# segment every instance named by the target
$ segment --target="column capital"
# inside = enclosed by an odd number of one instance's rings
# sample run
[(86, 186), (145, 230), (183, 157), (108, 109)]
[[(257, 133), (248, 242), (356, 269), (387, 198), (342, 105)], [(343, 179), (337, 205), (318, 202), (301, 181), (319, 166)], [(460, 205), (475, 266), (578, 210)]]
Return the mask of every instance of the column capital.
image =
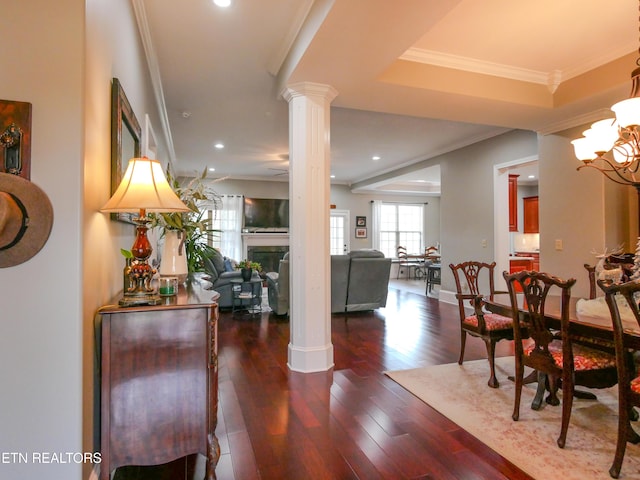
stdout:
[(330, 103), (338, 95), (338, 91), (333, 87), (329, 85), (310, 82), (301, 82), (289, 85), (283, 90), (282, 95), (285, 100), (289, 102), (294, 98), (303, 96), (307, 97), (312, 96), (321, 97)]

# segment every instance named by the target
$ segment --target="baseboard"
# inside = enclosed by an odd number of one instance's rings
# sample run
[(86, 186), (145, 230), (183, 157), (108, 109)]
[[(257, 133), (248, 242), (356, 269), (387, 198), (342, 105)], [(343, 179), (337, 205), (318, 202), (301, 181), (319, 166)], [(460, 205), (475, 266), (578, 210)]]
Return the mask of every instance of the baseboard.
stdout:
[(455, 296), (456, 292), (439, 289), (439, 301), (445, 303), (453, 304), (457, 305), (459, 303), (458, 302)]

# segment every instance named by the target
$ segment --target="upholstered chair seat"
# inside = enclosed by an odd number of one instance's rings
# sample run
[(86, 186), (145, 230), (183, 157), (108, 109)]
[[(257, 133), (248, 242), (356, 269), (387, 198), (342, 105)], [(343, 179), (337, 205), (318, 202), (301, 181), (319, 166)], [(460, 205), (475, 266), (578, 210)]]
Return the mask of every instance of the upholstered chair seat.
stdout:
[[(616, 365), (615, 355), (593, 349), (585, 346), (573, 343), (572, 347), (574, 360), (574, 371), (583, 371), (615, 367)], [(562, 342), (559, 340), (555, 340), (548, 345), (549, 351), (553, 358), (554, 362), (558, 368), (563, 368), (563, 361)], [(533, 343), (525, 347), (524, 352), (525, 356), (530, 356), (535, 347)]]
[[(503, 316), (498, 314), (490, 313), (485, 313), (483, 316), (484, 318), (486, 330), (491, 331), (507, 329), (511, 329), (513, 326), (513, 322), (511, 318)], [(477, 316), (475, 314), (465, 317), (463, 323), (464, 323), (470, 326), (478, 328), (478, 324), (479, 324)]]

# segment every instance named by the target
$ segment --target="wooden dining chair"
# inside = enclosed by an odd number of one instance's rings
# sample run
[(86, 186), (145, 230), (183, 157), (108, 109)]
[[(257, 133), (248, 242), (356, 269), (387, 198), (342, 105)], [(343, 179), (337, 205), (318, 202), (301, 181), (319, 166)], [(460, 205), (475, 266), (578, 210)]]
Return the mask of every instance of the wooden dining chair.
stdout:
[[(514, 408), (512, 417), (515, 422), (519, 419), (519, 414), (525, 365), (537, 371), (538, 379), (538, 387), (531, 408), (537, 411), (541, 408), (545, 390), (550, 391), (545, 403), (557, 406), (560, 402), (557, 396), (558, 382), (562, 384), (562, 411), (561, 430), (557, 442), (559, 448), (564, 448), (571, 414), (575, 386), (579, 385), (591, 388), (607, 388), (617, 384), (617, 377), (615, 357), (612, 353), (601, 351), (572, 342), (569, 311), (571, 289), (576, 282), (575, 278), (564, 281), (557, 277), (545, 273), (532, 271), (522, 271), (513, 274), (503, 273), (508, 287), (513, 319), (520, 317), (520, 322), (514, 322), (515, 369), (515, 391)], [(550, 293), (560, 293), (561, 305), (560, 334), (549, 327), (545, 314), (545, 302)], [(519, 300), (516, 285), (521, 288), (523, 299)], [(532, 341), (525, 343), (526, 333)], [(523, 326), (528, 331), (523, 335)]]
[[(629, 263), (625, 253), (625, 256), (616, 257), (612, 256), (608, 257), (604, 263), (605, 276), (606, 278), (606, 273), (610, 273), (610, 278), (615, 278), (619, 277), (623, 282), (629, 280), (633, 274), (634, 263)], [(597, 282), (596, 265), (583, 264), (588, 273), (589, 283), (589, 299), (595, 299), (597, 295)]]
[(411, 275), (412, 270), (414, 271), (413, 275), (415, 278), (415, 269), (419, 267), (420, 263), (409, 259), (406, 247), (402, 246), (397, 246), (397, 253), (398, 263), (397, 278), (398, 280), (402, 267), (406, 268), (407, 274), (407, 278), (411, 278), (412, 274)]
[[(499, 388), (499, 383), (495, 374), (495, 346), (498, 341), (505, 339), (513, 340), (513, 323), (511, 318), (496, 314), (483, 311), (483, 299), (485, 295), (492, 297), (495, 293), (507, 293), (505, 292), (496, 292), (494, 286), (494, 276), (495, 262), (489, 263), (474, 261), (469, 261), (461, 263), (449, 265), (453, 273), (457, 291), (456, 296), (459, 308), (461, 333), (461, 349), (458, 363), (463, 364), (467, 334), (480, 338), (485, 342), (490, 369), (490, 377), (487, 385), (493, 388)], [(467, 307), (473, 307), (473, 313), (467, 313)], [(485, 290), (483, 295), (483, 285)]]
[(632, 337), (625, 333), (619, 308), (616, 298), (618, 294), (625, 299), (639, 327), (640, 325), (640, 308), (635, 294), (640, 291), (640, 283), (633, 281), (625, 283), (615, 283), (599, 280), (598, 284), (605, 293), (605, 298), (611, 314), (613, 329), (618, 379), (618, 388), (619, 404), (617, 440), (613, 463), (609, 471), (611, 477), (618, 478), (624, 457), (627, 443), (640, 443), (640, 437), (633, 429), (630, 422), (634, 417), (633, 406), (640, 406), (640, 376), (636, 371), (631, 351), (638, 350), (638, 343), (631, 343)]
[[(415, 279), (425, 278), (426, 282), (426, 289), (427, 293), (430, 291), (432, 286), (440, 283), (439, 266), (440, 268), (440, 255), (436, 246), (425, 247), (423, 258), (420, 264), (415, 270)], [(433, 268), (430, 272), (429, 267), (434, 264), (438, 265), (437, 272)]]
[(595, 299), (597, 295), (596, 281), (595, 266), (584, 263), (584, 268), (587, 270), (589, 282), (589, 299)]

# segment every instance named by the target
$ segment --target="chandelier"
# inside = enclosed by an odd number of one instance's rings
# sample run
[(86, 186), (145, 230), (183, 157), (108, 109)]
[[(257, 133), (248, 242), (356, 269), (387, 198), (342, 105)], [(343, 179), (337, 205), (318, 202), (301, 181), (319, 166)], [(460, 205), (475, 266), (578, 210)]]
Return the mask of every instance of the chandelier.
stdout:
[(632, 87), (630, 97), (613, 105), (611, 109), (615, 114), (615, 118), (609, 118), (593, 123), (590, 129), (583, 132), (584, 136), (572, 141), (576, 157), (584, 163), (577, 170), (588, 167), (597, 169), (614, 182), (625, 185), (631, 185), (640, 191), (640, 49), (639, 47), (639, 57), (636, 61), (637, 66), (632, 73)]

